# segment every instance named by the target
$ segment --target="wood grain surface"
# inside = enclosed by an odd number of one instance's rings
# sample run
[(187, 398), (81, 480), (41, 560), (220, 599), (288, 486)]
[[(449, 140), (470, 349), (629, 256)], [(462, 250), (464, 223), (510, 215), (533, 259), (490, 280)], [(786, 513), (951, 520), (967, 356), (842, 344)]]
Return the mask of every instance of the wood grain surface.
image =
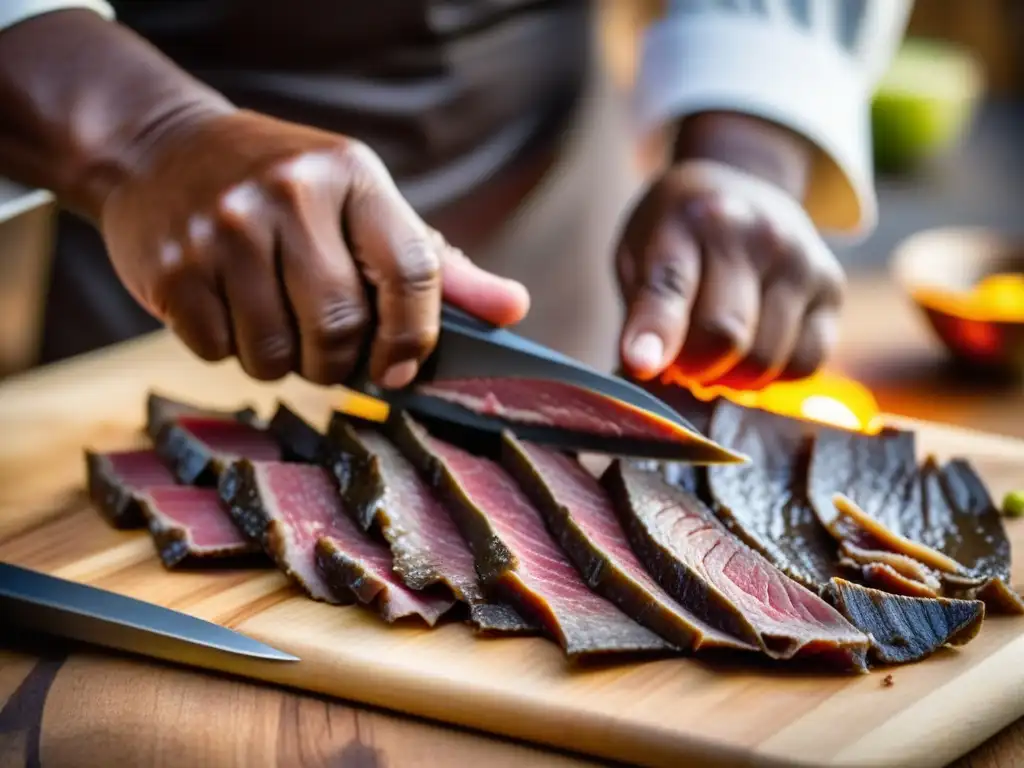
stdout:
[[(1024, 625), (1011, 619), (991, 618), (981, 636), (961, 653), (944, 653), (926, 663), (893, 670), (893, 687), (882, 686), (881, 675), (847, 678), (719, 668), (689, 659), (576, 672), (569, 672), (557, 648), (541, 639), (476, 640), (460, 625), (429, 631), (385, 626), (361, 608), (331, 608), (300, 597), (277, 572), (165, 573), (146, 534), (114, 532), (89, 507), (81, 493), (83, 444), (106, 449), (132, 442), (141, 421), (144, 392), (155, 383), (171, 394), (224, 407), (249, 399), (266, 411), (279, 395), (319, 423), (343, 398), (290, 379), (277, 387), (247, 382), (234, 365), (205, 366), (193, 360), (170, 337), (158, 336), (13, 381), (0, 388), (0, 420), (5, 436), (0, 454), (0, 558), (141, 597), (227, 624), (303, 657), (299, 665), (252, 665), (254, 677), (614, 758), (666, 765), (740, 761), (755, 755), (780, 764), (937, 765), (956, 758), (1024, 712)], [(77, 655), (55, 669), (22, 656), (5, 665), (0, 691), (18, 685), (3, 711), (37, 711), (36, 681), (21, 695), (25, 667), (34, 680), (53, 678), (39, 725), (14, 729), (0, 716), (3, 750), (16, 752), (37, 744), (37, 756), (79, 717), (118, 723), (127, 715), (116, 709), (117, 698), (144, 701), (141, 678), (156, 686), (155, 700), (188, 709), (195, 683), (165, 685), (162, 680), (190, 675), (145, 663)], [(215, 764), (244, 765), (246, 744), (233, 740), (217, 747), (179, 745), (175, 738), (206, 743), (242, 715), (225, 710), (202, 683), (192, 720), (182, 711), (182, 729), (153, 742), (134, 718), (119, 725), (140, 738), (120, 749), (153, 750), (172, 762), (187, 749), (215, 749)], [(961, 430), (926, 428), (921, 439), (929, 449), (972, 455), (998, 494), (1019, 481), (1024, 463), (1024, 443)], [(359, 720), (349, 710), (310, 698), (310, 707), (339, 707), (321, 726), (330, 745), (320, 754), (310, 745), (308, 765), (346, 748), (352, 739), (329, 734)], [(190, 678), (227, 686), (226, 698), (272, 696), (278, 712), (307, 698), (196, 674)], [(68, 674), (68, 702), (89, 686), (91, 699), (108, 702), (105, 716), (82, 699), (62, 705), (52, 692)], [(502, 746), (486, 760), (523, 759), (520, 746)], [(304, 727), (289, 736), (292, 753), (300, 754), (309, 736)], [(424, 745), (444, 729), (408, 725)], [(1024, 545), (1024, 523), (1011, 526), (1017, 550)], [(259, 720), (248, 729), (255, 740), (272, 727)], [(123, 678), (101, 666), (129, 670)], [(1024, 571), (1017, 567), (1014, 583), (1024, 583)], [(68, 753), (54, 752), (54, 763), (59, 765)], [(381, 722), (402, 722), (374, 713)], [(93, 722), (84, 731), (105, 731)]]

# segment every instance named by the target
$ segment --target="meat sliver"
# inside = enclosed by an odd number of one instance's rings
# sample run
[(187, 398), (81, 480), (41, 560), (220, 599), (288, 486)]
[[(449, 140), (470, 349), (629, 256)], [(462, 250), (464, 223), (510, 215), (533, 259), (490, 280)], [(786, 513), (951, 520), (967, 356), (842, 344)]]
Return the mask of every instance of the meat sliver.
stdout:
[(687, 430), (668, 420), (619, 400), (564, 382), (542, 379), (512, 378), (476, 378), (438, 381), (419, 385), (417, 391), (425, 395), (445, 400), (480, 415), (498, 418), (513, 424), (565, 429), (602, 436), (681, 444), (698, 444), (726, 457), (726, 452), (720, 450), (696, 430)]
[(681, 649), (697, 650), (710, 647), (755, 650), (756, 646), (719, 630), (669, 596), (649, 575), (630, 547), (607, 494), (594, 476), (574, 459), (562, 453), (506, 435), (502, 462), (543, 515), (546, 523), (589, 587), (617, 605), (622, 611)]
[(140, 491), (152, 486), (174, 486), (177, 480), (154, 450), (140, 450), (105, 453), (85, 452), (88, 492), (95, 506), (114, 527), (122, 529), (142, 527), (146, 522), (139, 502)]
[(221, 495), (228, 500), (235, 518), (247, 532), (260, 538), (265, 549), (280, 567), (315, 599), (336, 603), (359, 602), (375, 605), (387, 621), (414, 614), (431, 626), (454, 602), (410, 591), (391, 572), (391, 554), (384, 545), (371, 539), (355, 525), (344, 510), (337, 488), (326, 470), (317, 466), (277, 462), (240, 461), (234, 465), (221, 484)]
[(346, 503), (364, 529), (379, 529), (391, 549), (394, 570), (409, 588), (419, 590), (442, 587), (468, 606), (470, 623), (480, 632), (507, 634), (535, 632), (537, 628), (509, 606), (487, 598), (478, 579), (472, 554), (444, 505), (414, 467), (380, 431), (370, 426), (354, 426), (341, 414), (335, 414), (328, 428), (327, 464), (334, 474)]
[(535, 617), (561, 645), (570, 658), (615, 654), (662, 653), (673, 648), (664, 640), (632, 620), (610, 602), (590, 590), (548, 532), (539, 513), (509, 475), (497, 464), (433, 437), (406, 417), (400, 430), (400, 446), (426, 477), (436, 477), (454, 516), (475, 557), (477, 570), (489, 586), (496, 589), (527, 617)]
[(869, 639), (814, 593), (788, 578), (765, 558), (736, 539), (695, 496), (682, 489), (670, 486), (659, 476), (616, 460), (607, 469), (601, 480), (610, 493), (634, 551), (664, 589), (693, 611), (701, 611), (710, 624), (758, 645), (768, 654), (777, 658), (820, 654), (845, 668), (863, 670)]
[(247, 538), (235, 525), (221, 504), (216, 490), (183, 486), (155, 486), (141, 493), (141, 502), (148, 526), (162, 560), (167, 567), (171, 568), (187, 560), (232, 558), (260, 552), (259, 546)]
[(215, 484), (220, 475), (230, 463), (238, 459), (248, 459), (254, 461), (278, 461), (281, 457), (281, 448), (268, 433), (252, 424), (218, 417), (194, 416), (182, 416), (166, 424), (160, 433), (156, 443), (159, 454), (172, 468), (178, 480), (184, 484), (199, 485)]

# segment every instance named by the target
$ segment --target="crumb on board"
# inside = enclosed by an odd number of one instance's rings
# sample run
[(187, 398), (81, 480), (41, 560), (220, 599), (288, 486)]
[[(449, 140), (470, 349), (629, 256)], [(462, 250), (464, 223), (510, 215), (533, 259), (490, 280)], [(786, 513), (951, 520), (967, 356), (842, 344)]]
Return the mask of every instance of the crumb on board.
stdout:
[(894, 683), (892, 674), (887, 674), (882, 680), (882, 687), (893, 687)]

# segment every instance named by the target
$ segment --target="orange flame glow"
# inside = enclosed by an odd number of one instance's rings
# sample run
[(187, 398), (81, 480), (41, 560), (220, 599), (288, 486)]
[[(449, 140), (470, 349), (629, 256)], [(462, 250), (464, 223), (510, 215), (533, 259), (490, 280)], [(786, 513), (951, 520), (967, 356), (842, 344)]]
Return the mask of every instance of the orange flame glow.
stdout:
[(757, 408), (786, 416), (814, 421), (849, 430), (877, 434), (883, 427), (879, 406), (870, 390), (855, 380), (828, 373), (819, 373), (809, 378), (791, 382), (776, 382), (759, 391), (731, 389), (719, 386), (706, 387), (688, 380), (677, 369), (670, 369), (661, 377), (664, 383), (682, 386), (690, 390), (699, 400), (710, 401), (720, 396), (745, 407)]
[(955, 317), (984, 322), (1024, 322), (1024, 273), (1002, 273), (989, 276), (979, 282), (968, 291), (961, 292), (931, 287), (921, 287), (914, 292), (915, 299), (922, 305)]

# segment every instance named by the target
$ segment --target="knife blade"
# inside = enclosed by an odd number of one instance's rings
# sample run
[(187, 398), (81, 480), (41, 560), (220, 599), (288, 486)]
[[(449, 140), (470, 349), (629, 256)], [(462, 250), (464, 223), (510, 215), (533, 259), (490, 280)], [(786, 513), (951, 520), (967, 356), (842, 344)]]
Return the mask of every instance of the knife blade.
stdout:
[(254, 662), (287, 662), (299, 659), (226, 627), (157, 605), (7, 563), (0, 563), (0, 613), (6, 625), (183, 664), (225, 671), (237, 671)]
[[(495, 433), (510, 430), (523, 439), (569, 450), (689, 461), (703, 463), (730, 463), (747, 461), (745, 457), (714, 443), (678, 412), (639, 386), (619, 377), (602, 373), (574, 359), (504, 328), (494, 327), (446, 304), (442, 309), (439, 338), (433, 353), (425, 362), (413, 384), (401, 390), (383, 390), (372, 383), (367, 366), (363, 363), (346, 386), (418, 415), (476, 430)], [(667, 422), (686, 434), (686, 442), (634, 438), (592, 433), (568, 428), (511, 421), (497, 416), (481, 414), (450, 401), (416, 391), (419, 384), (480, 377), (546, 380), (568, 385), (632, 406)]]

